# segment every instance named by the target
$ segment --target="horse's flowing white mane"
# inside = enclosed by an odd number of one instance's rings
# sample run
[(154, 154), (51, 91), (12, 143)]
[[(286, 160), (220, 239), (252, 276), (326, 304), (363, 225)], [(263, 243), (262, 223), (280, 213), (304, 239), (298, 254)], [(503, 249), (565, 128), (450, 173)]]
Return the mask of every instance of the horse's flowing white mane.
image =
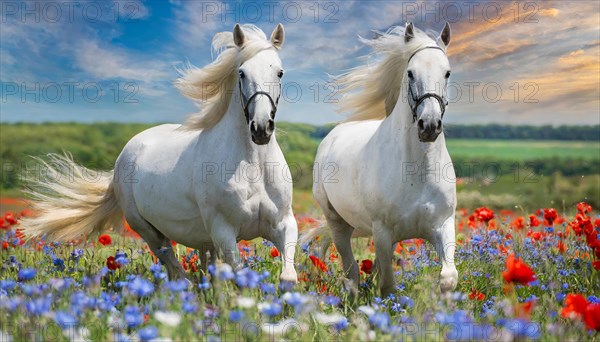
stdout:
[(405, 27), (391, 27), (386, 33), (377, 33), (381, 36), (371, 40), (359, 37), (360, 41), (371, 47), (373, 51), (365, 57), (376, 55), (380, 58), (375, 62), (355, 68), (344, 74), (334, 77), (333, 81), (337, 84), (342, 97), (340, 101), (339, 111), (349, 113), (349, 116), (343, 121), (381, 120), (391, 113), (398, 100), (403, 75), (410, 57), (417, 49), (426, 46), (437, 46), (437, 42), (426, 33), (414, 27), (414, 38), (405, 44)]
[(186, 130), (197, 130), (211, 128), (222, 119), (228, 108), (230, 100), (239, 77), (237, 70), (241, 64), (265, 49), (276, 48), (266, 37), (264, 32), (254, 25), (245, 24), (241, 26), (246, 39), (244, 45), (240, 48), (235, 45), (232, 32), (219, 32), (213, 37), (212, 44), (213, 53), (217, 53), (217, 58), (211, 63), (200, 69), (191, 65), (185, 70), (180, 71), (182, 76), (175, 81), (175, 85), (183, 95), (195, 101), (200, 106), (200, 112), (189, 116), (182, 127)]

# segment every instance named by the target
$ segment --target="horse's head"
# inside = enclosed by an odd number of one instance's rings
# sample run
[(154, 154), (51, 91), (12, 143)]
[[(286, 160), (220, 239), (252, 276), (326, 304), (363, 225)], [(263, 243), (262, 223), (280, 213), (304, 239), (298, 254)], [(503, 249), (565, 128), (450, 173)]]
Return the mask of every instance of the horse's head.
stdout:
[[(280, 23), (272, 33), (270, 40), (273, 48), (262, 50), (249, 59), (244, 61), (239, 67), (239, 89), (242, 107), (251, 135), (252, 141), (260, 146), (268, 143), (275, 129), (275, 116), (281, 93), (281, 79), (283, 75), (282, 63), (278, 55), (278, 51), (284, 43), (285, 35), (283, 27)], [(240, 49), (244, 48), (246, 37), (241, 27), (236, 25), (233, 32), (234, 42)]]
[[(423, 142), (434, 142), (442, 131), (442, 121), (447, 103), (446, 97), (448, 82), (450, 75), (450, 66), (445, 51), (450, 42), (451, 31), (447, 22), (438, 39), (441, 46), (433, 45), (428, 45), (417, 48), (408, 60), (405, 77), (408, 94), (408, 101), (412, 112), (414, 125), (417, 125), (419, 140)], [(414, 36), (414, 30), (411, 22), (405, 29), (405, 41), (409, 42)]]

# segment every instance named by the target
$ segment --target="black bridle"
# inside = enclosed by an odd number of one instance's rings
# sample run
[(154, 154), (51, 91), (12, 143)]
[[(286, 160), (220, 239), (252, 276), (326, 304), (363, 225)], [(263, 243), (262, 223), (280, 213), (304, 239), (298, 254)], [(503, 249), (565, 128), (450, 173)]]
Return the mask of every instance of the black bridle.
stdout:
[[(448, 104), (448, 100), (440, 95), (433, 93), (426, 93), (422, 95), (417, 97), (414, 92), (411, 84), (409, 82), (409, 90), (410, 96), (414, 103), (414, 104), (411, 108), (413, 118), (413, 122), (417, 122), (417, 114), (416, 112), (419, 105), (429, 98), (433, 98), (438, 101), (441, 109), (441, 118), (443, 118), (446, 108)], [(445, 53), (443, 49), (437, 46), (427, 46), (416, 50), (410, 57), (407, 62), (407, 65), (414, 56), (419, 52), (426, 49), (436, 49), (440, 50)]]
[(259, 95), (266, 95), (269, 100), (272, 107), (271, 115), (272, 115), (271, 119), (275, 120), (275, 115), (277, 111), (277, 108), (281, 93), (281, 83), (279, 83), (279, 94), (276, 100), (274, 101), (269, 93), (264, 91), (258, 91), (254, 93), (251, 97), (244, 101), (244, 95), (242, 91), (242, 86), (241, 81), (242, 83), (241, 77), (238, 83), (241, 103), (242, 108), (244, 112), (247, 123), (249, 124), (249, 117), (248, 106), (251, 101)]

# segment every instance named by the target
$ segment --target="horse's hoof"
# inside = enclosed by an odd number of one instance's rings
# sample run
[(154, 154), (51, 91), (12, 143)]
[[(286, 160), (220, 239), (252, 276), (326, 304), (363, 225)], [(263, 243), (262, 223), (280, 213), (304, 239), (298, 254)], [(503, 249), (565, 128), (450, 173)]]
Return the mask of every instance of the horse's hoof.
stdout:
[(280, 276), (280, 281), (282, 281), (294, 283), (298, 283), (298, 279), (297, 274), (295, 271), (289, 271), (285, 272), (282, 272)]
[(447, 292), (452, 291), (456, 288), (458, 281), (458, 272), (455, 270), (451, 270), (453, 271), (442, 272), (440, 276), (440, 289), (442, 293), (446, 293)]

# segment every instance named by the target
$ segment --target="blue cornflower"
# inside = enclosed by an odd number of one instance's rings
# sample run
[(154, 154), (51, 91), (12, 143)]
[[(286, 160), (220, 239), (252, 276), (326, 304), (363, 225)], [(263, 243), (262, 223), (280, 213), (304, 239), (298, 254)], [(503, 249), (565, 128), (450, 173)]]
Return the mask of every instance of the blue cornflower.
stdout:
[(288, 292), (292, 290), (295, 284), (292, 282), (285, 281), (281, 281), (278, 287), (281, 292)]
[(309, 249), (309, 245), (308, 243), (304, 243), (300, 245), (301, 249), (304, 254), (308, 254)]
[(340, 331), (346, 329), (348, 326), (348, 322), (346, 318), (347, 317), (342, 317), (341, 319), (334, 324), (334, 328), (336, 331)]
[(137, 334), (141, 341), (149, 341), (154, 339), (158, 337), (158, 329), (154, 326), (147, 326), (139, 330)]
[(262, 292), (266, 294), (271, 294), (275, 293), (276, 289), (274, 284), (268, 283), (260, 283), (259, 286)]
[(245, 315), (243, 311), (238, 310), (234, 310), (229, 312), (229, 321), (235, 323), (239, 322), (240, 320), (244, 318)]
[(235, 275), (231, 266), (227, 264), (224, 263), (219, 265), (218, 266), (216, 270), (217, 273), (217, 277), (221, 280), (231, 280), (235, 278)]
[(541, 334), (541, 328), (539, 323), (527, 321), (523, 319), (498, 319), (497, 324), (503, 327), (511, 332), (517, 338), (523, 338), (538, 339)]
[(169, 281), (165, 283), (166, 288), (175, 293), (180, 292), (187, 290), (189, 283), (186, 279), (179, 279), (177, 280)]
[(56, 268), (61, 271), (64, 270), (65, 264), (64, 265), (64, 260), (59, 258), (55, 258), (54, 260), (53, 258), (53, 263)]
[(307, 302), (308, 298), (301, 294), (297, 292), (286, 292), (282, 297), (283, 300), (288, 304), (295, 307), (295, 308), (300, 306)]
[(406, 296), (401, 296), (399, 299), (399, 304), (406, 308), (413, 308), (414, 306), (414, 302), (410, 297)]
[(282, 312), (282, 307), (280, 303), (278, 301), (274, 301), (270, 303), (265, 302), (259, 304), (259, 308), (262, 313), (267, 315), (269, 316), (273, 316), (277, 315)]
[(73, 315), (67, 312), (63, 311), (57, 311), (56, 313), (55, 311), (54, 319), (57, 324), (63, 329), (65, 329), (76, 326), (78, 322), (77, 318)]
[(119, 264), (123, 266), (129, 263), (129, 261), (127, 257), (127, 254), (122, 251), (117, 251), (115, 255), (115, 261)]
[(75, 261), (77, 262), (81, 257), (84, 253), (83, 249), (75, 249), (71, 254), (71, 258)]
[(592, 295), (591, 295), (589, 296), (588, 297), (588, 301), (593, 304), (597, 304), (600, 303), (600, 298), (596, 296)]
[(260, 278), (259, 274), (249, 268), (245, 268), (239, 271), (238, 271), (235, 277), (237, 285), (242, 288), (257, 288)]
[(17, 283), (11, 280), (0, 280), (0, 289), (7, 291), (14, 289)]
[(23, 268), (18, 271), (18, 280), (21, 281), (26, 281), (30, 280), (34, 278), (37, 272), (34, 268)]
[(123, 317), (128, 327), (133, 328), (134, 328), (142, 324), (144, 319), (143, 315), (141, 312), (139, 307), (129, 305), (125, 307), (124, 311), (124, 315)]
[(328, 305), (334, 306), (338, 306), (339, 305), (341, 301), (339, 297), (332, 295), (328, 295), (324, 298), (323, 302)]
[(145, 297), (151, 295), (154, 291), (154, 285), (146, 279), (140, 277), (136, 277), (128, 283), (128, 288), (130, 292), (140, 297)]
[(210, 288), (210, 284), (205, 276), (203, 276), (200, 283), (198, 284), (198, 288), (202, 290), (206, 290)]
[(198, 306), (193, 302), (185, 302), (182, 304), (182, 308), (184, 312), (189, 313), (193, 313), (197, 312), (198, 308)]
[(380, 330), (384, 330), (388, 327), (390, 320), (390, 318), (388, 314), (384, 312), (376, 312), (368, 317), (369, 322), (374, 326)]
[(48, 313), (51, 307), (52, 303), (52, 297), (46, 296), (47, 297), (42, 297), (36, 298), (26, 303), (26, 309), (30, 314), (37, 315), (42, 315)]

